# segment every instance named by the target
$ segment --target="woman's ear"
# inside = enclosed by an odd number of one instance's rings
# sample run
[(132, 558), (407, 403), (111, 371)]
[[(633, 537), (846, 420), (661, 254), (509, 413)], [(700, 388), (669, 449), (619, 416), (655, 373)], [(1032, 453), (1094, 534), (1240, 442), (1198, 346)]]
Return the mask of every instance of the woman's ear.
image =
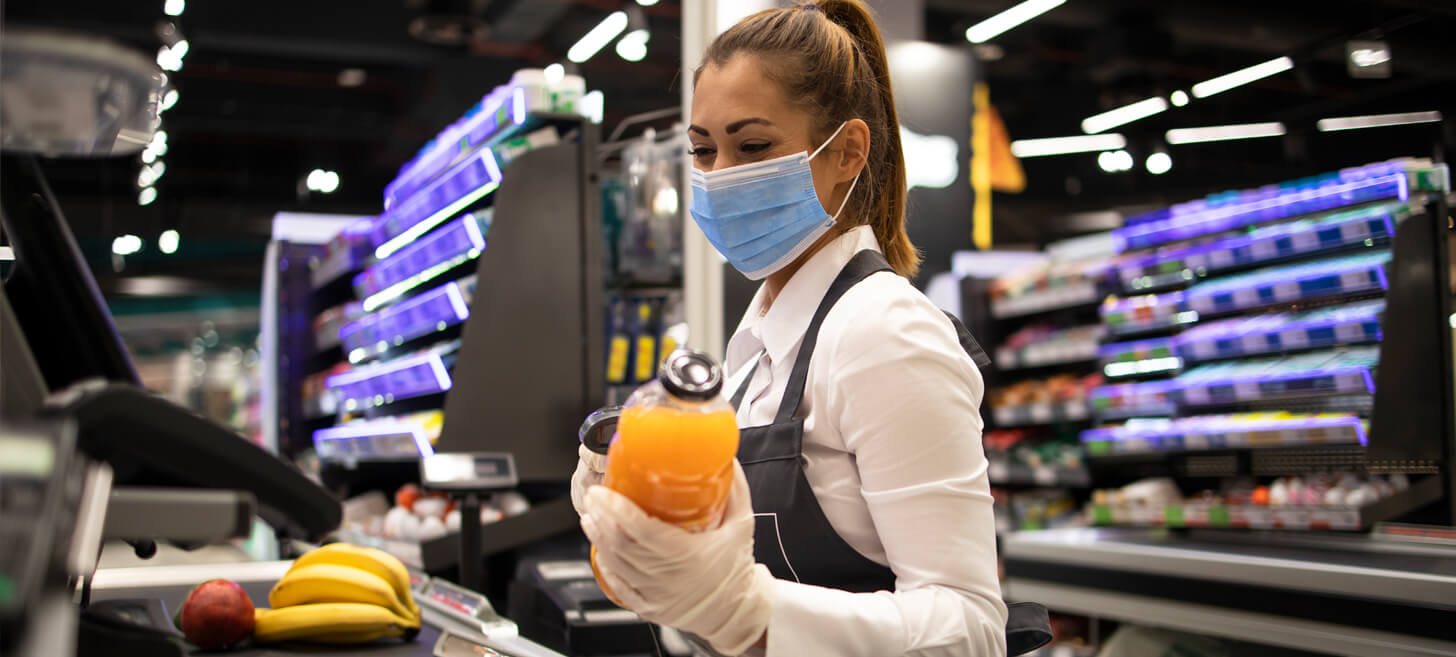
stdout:
[(870, 132), (866, 122), (856, 117), (847, 122), (839, 138), (842, 142), (837, 160), (836, 183), (848, 182), (860, 174), (867, 162), (870, 146)]

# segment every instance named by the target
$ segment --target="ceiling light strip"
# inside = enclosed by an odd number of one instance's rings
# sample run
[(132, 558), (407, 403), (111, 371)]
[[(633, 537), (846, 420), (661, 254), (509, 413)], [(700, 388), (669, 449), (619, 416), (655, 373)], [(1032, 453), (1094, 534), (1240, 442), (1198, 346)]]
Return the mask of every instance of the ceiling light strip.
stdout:
[(1322, 132), (1329, 132), (1369, 128), (1384, 127), (1441, 122), (1444, 116), (1438, 111), (1400, 113), (1332, 118), (1321, 119), (1317, 123), (1317, 129)]
[(1202, 99), (1294, 68), (1294, 62), (1290, 57), (1285, 56), (1243, 69), (1196, 84), (1191, 87), (1192, 95), (1196, 98)]
[(990, 40), (1065, 3), (1065, 0), (1027, 0), (977, 23), (966, 30), (966, 39), (972, 43), (979, 44)]
[(1115, 133), (1094, 135), (1017, 140), (1010, 143), (1012, 154), (1019, 158), (1025, 158), (1078, 153), (1116, 150), (1125, 148), (1127, 143), (1123, 135)]
[(1287, 133), (1284, 124), (1279, 122), (1260, 123), (1175, 129), (1167, 131), (1165, 136), (1168, 143), (1175, 145), (1257, 138), (1282, 136)]
[(1166, 111), (1169, 107), (1168, 103), (1162, 96), (1150, 98), (1086, 118), (1082, 121), (1081, 126), (1084, 132), (1088, 134), (1097, 134)]

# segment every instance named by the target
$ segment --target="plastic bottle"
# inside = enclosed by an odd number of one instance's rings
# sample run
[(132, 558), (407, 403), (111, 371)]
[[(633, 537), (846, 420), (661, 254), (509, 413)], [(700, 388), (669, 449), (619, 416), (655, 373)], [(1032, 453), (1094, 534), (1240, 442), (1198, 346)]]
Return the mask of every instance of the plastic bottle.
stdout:
[(513, 75), (509, 87), (522, 89), (525, 97), (525, 111), (531, 113), (549, 111), (551, 107), (551, 86), (544, 71), (540, 69), (529, 68), (517, 70)]
[[(648, 514), (695, 532), (710, 528), (720, 521), (733, 481), (733, 463), (740, 439), (732, 405), (722, 396), (723, 374), (720, 366), (704, 354), (680, 348), (665, 360), (657, 378), (635, 390), (626, 402), (617, 425), (617, 435), (610, 445), (603, 485), (631, 499)], [(598, 573), (597, 578), (607, 595), (612, 596)], [(592, 563), (595, 570), (595, 548)]]
[(586, 94), (586, 82), (582, 76), (568, 74), (552, 86), (552, 112), (574, 114), (579, 112), (578, 102)]

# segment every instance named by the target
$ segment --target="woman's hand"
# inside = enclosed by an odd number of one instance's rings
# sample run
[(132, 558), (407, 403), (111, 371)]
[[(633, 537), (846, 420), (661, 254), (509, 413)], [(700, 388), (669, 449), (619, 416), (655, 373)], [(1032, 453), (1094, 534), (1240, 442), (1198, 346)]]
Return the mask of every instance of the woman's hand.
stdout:
[(740, 465), (734, 462), (735, 478), (720, 526), (696, 534), (653, 518), (624, 496), (602, 486), (591, 487), (586, 496), (586, 510), (581, 519), (582, 528), (596, 548), (596, 566), (617, 599), (644, 619), (701, 636), (722, 655), (740, 655), (765, 635), (772, 610), (771, 593), (774, 578), (764, 566), (755, 563), (753, 555), (754, 518), (748, 486)]
[(574, 507), (579, 515), (585, 515), (585, 500), (587, 489), (602, 483), (606, 467), (606, 456), (599, 454), (588, 449), (585, 445), (580, 445), (579, 450), (579, 461), (571, 481), (571, 499)]

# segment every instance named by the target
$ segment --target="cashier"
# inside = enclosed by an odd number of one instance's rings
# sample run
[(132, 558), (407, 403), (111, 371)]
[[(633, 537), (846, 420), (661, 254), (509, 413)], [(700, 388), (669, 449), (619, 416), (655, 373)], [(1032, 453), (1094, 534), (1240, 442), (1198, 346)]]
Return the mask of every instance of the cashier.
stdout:
[(693, 162), (691, 214), (708, 238), (734, 268), (762, 284), (728, 346), (726, 364), (741, 435), (737, 480), (720, 527), (695, 534), (651, 518), (628, 499), (600, 485), (602, 459), (583, 450), (572, 492), (605, 582), (623, 603), (646, 619), (697, 636), (722, 655), (981, 657), (1005, 655), (1006, 610), (998, 585), (992, 500), (981, 438), (983, 381), (951, 321), (911, 284), (921, 259), (905, 232), (906, 171), (884, 47), (874, 20), (861, 0), (816, 0), (791, 8), (766, 10), (748, 17), (713, 40), (696, 75), (689, 135)]

